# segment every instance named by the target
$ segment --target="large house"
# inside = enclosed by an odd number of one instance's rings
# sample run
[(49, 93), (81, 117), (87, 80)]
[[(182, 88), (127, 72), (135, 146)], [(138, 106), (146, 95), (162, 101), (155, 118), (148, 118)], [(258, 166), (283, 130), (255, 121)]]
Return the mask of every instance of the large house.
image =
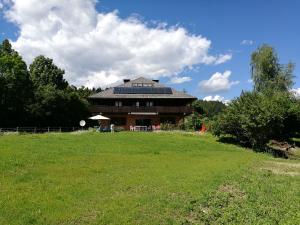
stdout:
[(159, 83), (159, 80), (151, 80), (141, 77), (133, 80), (124, 79), (124, 83), (118, 86), (110, 88), (90, 96), (89, 98), (91, 103), (90, 112), (94, 115), (99, 114), (111, 118), (110, 123), (128, 130), (139, 129), (154, 129), (159, 128), (160, 124), (165, 123), (178, 124), (187, 115), (192, 113), (191, 103), (197, 98), (190, 95), (163, 85)]

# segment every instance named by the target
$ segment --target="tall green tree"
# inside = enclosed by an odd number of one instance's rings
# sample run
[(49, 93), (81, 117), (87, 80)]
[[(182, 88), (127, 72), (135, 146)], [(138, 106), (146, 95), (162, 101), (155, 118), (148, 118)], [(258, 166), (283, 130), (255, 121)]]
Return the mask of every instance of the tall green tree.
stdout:
[(33, 83), (35, 87), (37, 87), (47, 85), (51, 85), (55, 87), (57, 89), (64, 89), (68, 86), (68, 82), (63, 78), (65, 71), (59, 68), (54, 64), (52, 59), (41, 56), (43, 55), (36, 57), (33, 62), (29, 67), (30, 71), (30, 76)]
[(203, 116), (205, 116), (211, 118), (221, 112), (226, 108), (226, 105), (223, 103), (219, 101), (211, 101), (197, 100), (192, 103), (192, 105), (193, 109), (199, 114)]
[(236, 138), (241, 143), (259, 149), (263, 149), (270, 139), (283, 140), (287, 140), (298, 132), (300, 128), (300, 104), (295, 99), (291, 97), (289, 93), (282, 92), (278, 92), (268, 95), (257, 92), (245, 92), (238, 98), (232, 101), (229, 106), (225, 109), (224, 113), (221, 113), (213, 123), (213, 133), (218, 136), (229, 134)]
[(252, 77), (254, 85), (254, 90), (259, 92), (263, 92), (267, 90), (280, 91), (288, 91), (293, 85), (293, 81), (294, 75), (293, 77), (294, 64), (290, 63), (285, 65), (279, 63), (279, 59), (276, 52), (274, 48), (265, 44), (260, 47), (254, 52), (252, 53), (251, 58), (251, 63)]
[(12, 47), (8, 40), (4, 40), (0, 47), (0, 119), (0, 126), (21, 126), (27, 124), (28, 112), (27, 108), (30, 102), (32, 96), (32, 92), (31, 83), (26, 63), (22, 59), (22, 58)]
[(43, 56), (37, 56), (30, 66), (30, 75), (34, 89), (34, 102), (31, 106), (32, 120), (32, 124), (36, 126), (77, 126), (79, 121), (86, 118), (88, 114), (87, 101), (77, 90), (75, 87), (69, 86), (68, 82), (63, 78), (64, 70), (60, 69), (54, 64), (52, 59), (47, 58)]
[(251, 58), (252, 76), (254, 84), (254, 90), (251, 92), (242, 92), (241, 96), (231, 102), (224, 112), (218, 115), (212, 126), (213, 133), (218, 136), (225, 135), (230, 135), (236, 138), (237, 142), (251, 146), (258, 149), (263, 149), (271, 139), (282, 140), (288, 140), (300, 132), (300, 104), (290, 92), (293, 82), (293, 74), (294, 64), (284, 65), (280, 64), (276, 53), (274, 49), (266, 44), (254, 51)]

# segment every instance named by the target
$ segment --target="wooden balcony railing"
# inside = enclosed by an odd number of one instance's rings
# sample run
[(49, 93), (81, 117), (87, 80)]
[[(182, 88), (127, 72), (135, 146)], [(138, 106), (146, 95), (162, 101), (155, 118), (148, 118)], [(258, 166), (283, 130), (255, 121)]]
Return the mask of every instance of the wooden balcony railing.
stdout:
[(184, 113), (188, 114), (192, 113), (192, 107), (188, 106), (152, 106), (148, 107), (142, 106), (138, 107), (134, 106), (120, 106), (122, 107), (113, 106), (91, 105), (89, 109), (91, 113), (121, 113), (140, 112), (146, 112), (165, 113)]

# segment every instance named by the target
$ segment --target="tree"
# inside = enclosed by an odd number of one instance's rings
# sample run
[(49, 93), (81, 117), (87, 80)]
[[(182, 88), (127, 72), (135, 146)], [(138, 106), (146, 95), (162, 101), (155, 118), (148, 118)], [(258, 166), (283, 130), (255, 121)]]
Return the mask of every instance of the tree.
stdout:
[(264, 149), (269, 140), (273, 139), (280, 140), (288, 140), (300, 131), (300, 104), (289, 91), (293, 83), (293, 71), (294, 65), (291, 63), (285, 66), (280, 64), (275, 49), (266, 45), (264, 45), (252, 54), (251, 64), (252, 68), (252, 76), (254, 83), (254, 90), (251, 92), (242, 92), (241, 96), (230, 103), (223, 113), (218, 115), (212, 125), (212, 130), (214, 134), (218, 136), (225, 135), (230, 135), (236, 138), (239, 143), (251, 146), (258, 149)]
[(8, 40), (4, 40), (0, 47), (0, 118), (1, 116), (0, 126), (21, 126), (27, 124), (28, 112), (27, 107), (30, 103), (32, 95), (31, 83), (26, 63), (22, 59), (22, 58), (12, 47)]
[(87, 87), (82, 86), (79, 88), (78, 88), (75, 86), (71, 86), (79, 95), (81, 97), (85, 99), (86, 99), (91, 95), (102, 91), (102, 89), (100, 88), (93, 88), (91, 89)]
[(54, 64), (52, 59), (41, 56), (43, 55), (36, 57), (33, 62), (30, 66), (30, 76), (33, 83), (35, 87), (37, 87), (45, 85), (52, 85), (56, 88), (61, 90), (66, 88), (68, 86), (68, 82), (63, 78), (65, 72)]
[(251, 61), (252, 77), (254, 84), (254, 90), (260, 92), (267, 90), (280, 91), (288, 91), (293, 85), (293, 76), (294, 64), (290, 63), (286, 65), (280, 64), (276, 51), (271, 47), (267, 45), (262, 45), (264, 46), (258, 48), (251, 56)]
[(263, 149), (267, 142), (272, 139), (281, 140), (286, 140), (294, 136), (299, 131), (300, 123), (300, 104), (287, 93), (282, 92), (278, 92), (272, 95), (267, 95), (255, 92), (247, 92), (242, 94), (239, 98), (233, 100), (223, 113), (219, 115), (213, 124), (213, 133), (218, 136), (229, 134), (236, 138), (241, 144), (252, 146), (254, 148)]
[(211, 118), (219, 113), (226, 108), (225, 104), (219, 101), (211, 101), (197, 100), (192, 103), (192, 105), (193, 109), (198, 113), (203, 116), (205, 116)]
[(32, 124), (39, 126), (76, 126), (80, 120), (86, 118), (88, 114), (88, 103), (84, 96), (81, 96), (75, 87), (69, 86), (67, 81), (63, 79), (64, 71), (53, 64), (53, 60), (39, 55), (30, 66), (30, 76), (32, 80), (34, 88), (34, 102), (31, 106), (32, 120)]

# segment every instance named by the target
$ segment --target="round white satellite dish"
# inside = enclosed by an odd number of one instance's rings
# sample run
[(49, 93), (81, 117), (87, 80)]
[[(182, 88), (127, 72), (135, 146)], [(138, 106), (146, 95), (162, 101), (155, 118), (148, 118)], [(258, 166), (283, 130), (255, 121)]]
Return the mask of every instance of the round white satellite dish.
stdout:
[(82, 119), (79, 123), (81, 127), (85, 126), (86, 124), (87, 123), (83, 120)]

